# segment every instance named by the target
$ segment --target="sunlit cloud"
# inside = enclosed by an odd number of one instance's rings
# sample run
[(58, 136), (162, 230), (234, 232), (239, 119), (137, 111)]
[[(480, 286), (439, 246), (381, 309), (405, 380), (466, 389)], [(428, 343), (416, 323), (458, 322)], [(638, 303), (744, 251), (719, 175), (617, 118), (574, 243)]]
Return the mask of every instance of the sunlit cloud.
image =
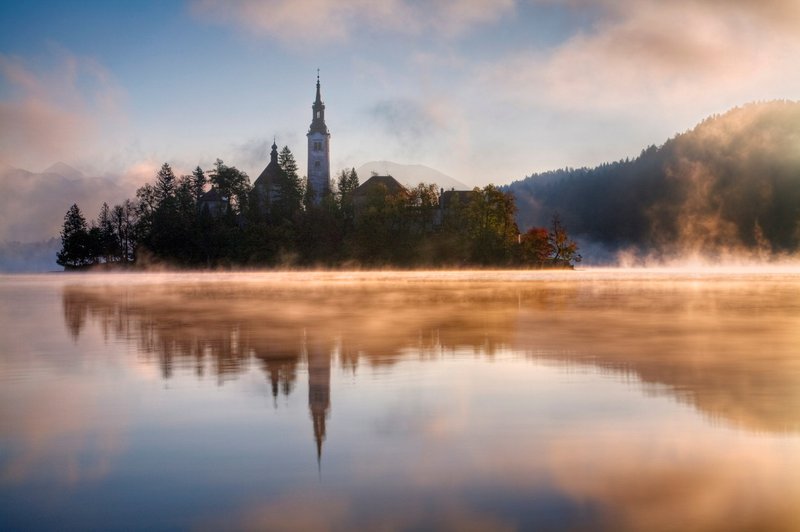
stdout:
[(432, 34), (437, 36), (452, 37), (459, 35), (473, 27), (495, 21), (514, 9), (515, 0), (451, 0), (418, 2), (407, 0), (315, 0), (300, 2), (289, 0), (243, 0), (233, 1), (211, 0), (196, 0), (191, 3), (191, 11), (201, 18), (242, 27), (254, 34), (272, 37), (294, 46), (332, 42), (345, 42), (357, 34), (389, 32), (394, 34), (413, 35)]
[(144, 160), (132, 164), (115, 175), (101, 177), (84, 174), (75, 170), (71, 173), (32, 173), (12, 169), (0, 170), (0, 241), (13, 240), (24, 242), (33, 242), (58, 236), (63, 223), (63, 216), (73, 203), (77, 203), (89, 221), (93, 220), (105, 201), (112, 206), (134, 196), (136, 189), (145, 183), (152, 181), (161, 163), (154, 160)]
[(124, 121), (124, 92), (114, 81), (106, 69), (93, 59), (76, 55), (63, 48), (53, 47), (48, 66), (44, 67), (27, 58), (0, 54), (0, 82), (4, 90), (0, 105), (0, 161), (39, 170), (59, 160), (72, 162), (94, 152), (119, 130)]
[(482, 76), (486, 83), (499, 87), (502, 96), (533, 105), (550, 105), (584, 111), (618, 112), (627, 110), (635, 114), (647, 105), (672, 113), (690, 108), (704, 116), (722, 105), (733, 105), (752, 99), (794, 95), (800, 90), (800, 78), (792, 67), (800, 50), (800, 5), (795, 2), (735, 2), (678, 0), (674, 2), (609, 0), (600, 2), (576, 0), (568, 3), (574, 11), (590, 15), (592, 22), (587, 29), (577, 31), (560, 43), (548, 49), (531, 49), (514, 52), (488, 68)]

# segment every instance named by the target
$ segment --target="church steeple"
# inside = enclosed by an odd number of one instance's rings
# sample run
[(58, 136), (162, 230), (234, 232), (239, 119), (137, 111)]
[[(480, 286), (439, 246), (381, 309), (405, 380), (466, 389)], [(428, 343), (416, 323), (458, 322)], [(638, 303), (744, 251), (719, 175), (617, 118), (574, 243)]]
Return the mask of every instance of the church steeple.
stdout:
[(318, 68), (316, 87), (316, 97), (312, 107), (312, 121), (307, 135), (308, 141), (308, 180), (309, 192), (314, 204), (319, 204), (324, 196), (330, 193), (330, 133), (325, 122), (325, 106), (321, 97), (321, 89)]
[(270, 164), (278, 164), (278, 156), (277, 145), (274, 137), (273, 142), (273, 143), (271, 147), (270, 160)]
[(312, 122), (310, 128), (309, 133), (319, 132), (325, 135), (329, 134), (328, 130), (325, 123), (325, 105), (322, 101), (319, 74), (319, 68), (317, 72), (316, 93), (316, 97), (312, 107), (313, 112), (312, 117)]

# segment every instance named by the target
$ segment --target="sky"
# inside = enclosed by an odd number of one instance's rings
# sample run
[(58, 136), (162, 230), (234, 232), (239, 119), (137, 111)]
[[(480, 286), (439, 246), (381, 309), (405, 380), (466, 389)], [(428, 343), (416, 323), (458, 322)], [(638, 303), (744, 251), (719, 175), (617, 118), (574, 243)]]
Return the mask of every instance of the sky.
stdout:
[(800, 1), (790, 0), (208, 0), (130, 2), (62, 0), (0, 3), (4, 31), (0, 33), (0, 164), (39, 172), (59, 160), (88, 174), (135, 185), (151, 179), (162, 162), (169, 162), (181, 174), (197, 166), (209, 169), (217, 157), (244, 170), (254, 179), (268, 162), (272, 139), (291, 148), (305, 174), (306, 143), (318, 67), (331, 137), (331, 171), (379, 160), (428, 165), (470, 185), (504, 184), (538, 171), (589, 165), (636, 156), (644, 148), (690, 128), (707, 116), (753, 101), (800, 98)]

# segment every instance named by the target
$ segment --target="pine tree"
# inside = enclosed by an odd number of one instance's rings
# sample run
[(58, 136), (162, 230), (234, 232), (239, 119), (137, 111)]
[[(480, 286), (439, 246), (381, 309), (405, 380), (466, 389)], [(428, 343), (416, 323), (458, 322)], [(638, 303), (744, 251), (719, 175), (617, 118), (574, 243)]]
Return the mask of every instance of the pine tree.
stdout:
[(280, 182), (278, 184), (278, 198), (276, 208), (279, 216), (284, 218), (291, 219), (301, 210), (301, 205), (303, 197), (303, 193), (301, 181), (298, 175), (298, 168), (294, 157), (288, 146), (284, 146), (278, 156), (278, 164), (282, 174)]
[(155, 188), (157, 201), (160, 204), (174, 197), (175, 189), (175, 175), (169, 164), (165, 162), (157, 174)]
[(192, 180), (192, 186), (195, 203), (197, 203), (204, 192), (204, 188), (207, 180), (203, 170), (198, 165), (191, 174)]
[(107, 203), (105, 201), (102, 206), (96, 222), (96, 225), (99, 231), (98, 236), (98, 245), (99, 253), (103, 258), (105, 262), (111, 262), (119, 253), (119, 243), (114, 228), (112, 213)]
[(87, 223), (77, 204), (73, 204), (65, 215), (63, 227), (61, 232), (62, 248), (57, 255), (57, 263), (66, 268), (74, 268), (89, 264), (88, 250), (89, 246), (89, 235), (87, 229)]

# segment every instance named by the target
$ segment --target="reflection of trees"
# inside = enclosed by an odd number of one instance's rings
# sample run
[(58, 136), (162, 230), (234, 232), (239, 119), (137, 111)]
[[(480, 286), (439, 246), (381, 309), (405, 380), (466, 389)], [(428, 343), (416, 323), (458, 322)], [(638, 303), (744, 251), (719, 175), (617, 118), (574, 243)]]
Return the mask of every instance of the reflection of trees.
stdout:
[(772, 431), (800, 431), (800, 368), (797, 361), (796, 317), (785, 315), (800, 299), (799, 291), (777, 283), (748, 288), (746, 282), (699, 284), (693, 281), (673, 282), (564, 282), (515, 284), (496, 282), (258, 283), (215, 282), (127, 287), (69, 287), (63, 293), (64, 322), (77, 338), (89, 315), (108, 334), (135, 344), (146, 360), (158, 363), (165, 379), (171, 376), (176, 366), (216, 376), (220, 383), (239, 374), (255, 362), (267, 375), (273, 396), (291, 393), (300, 363), (310, 364), (307, 350), (355, 371), (361, 364), (390, 365), (402, 357), (435, 358), (470, 352), (491, 357), (503, 348), (563, 364), (587, 364), (615, 374), (634, 375), (656, 393), (666, 393), (714, 417), (747, 428)]
[(222, 381), (243, 371), (251, 361), (257, 361), (270, 378), (273, 394), (278, 390), (288, 393), (292, 388), (301, 351), (309, 338), (329, 354), (337, 352), (342, 366), (355, 367), (364, 362), (374, 365), (392, 364), (400, 357), (416, 351), (422, 358), (464, 348), (490, 354), (511, 341), (516, 309), (497, 304), (476, 315), (474, 306), (490, 302), (486, 294), (443, 294), (436, 291), (381, 292), (376, 289), (304, 291), (225, 285), (206, 287), (186, 285), (172, 288), (150, 287), (125, 288), (69, 287), (63, 293), (65, 320), (75, 338), (79, 335), (89, 315), (107, 335), (135, 343), (138, 351), (148, 360), (157, 361), (165, 378), (170, 378), (176, 366), (193, 369), (199, 375), (211, 373)]

